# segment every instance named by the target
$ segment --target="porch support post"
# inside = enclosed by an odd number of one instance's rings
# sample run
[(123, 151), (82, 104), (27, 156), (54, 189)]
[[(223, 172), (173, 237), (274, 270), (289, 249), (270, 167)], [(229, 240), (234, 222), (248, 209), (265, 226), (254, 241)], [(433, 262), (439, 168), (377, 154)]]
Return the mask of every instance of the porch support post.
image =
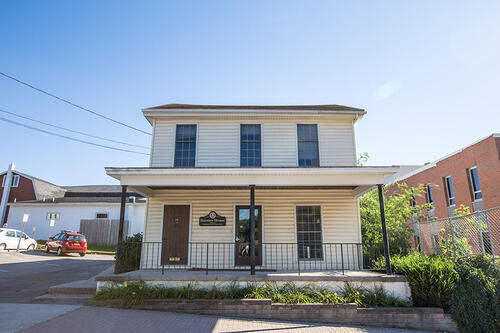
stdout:
[(386, 268), (386, 272), (388, 275), (392, 275), (392, 270), (390, 262), (389, 246), (386, 225), (386, 221), (384, 203), (383, 189), (383, 185), (379, 183), (378, 188), (378, 190), (380, 210), (382, 229), (384, 248)]
[(255, 185), (250, 185), (250, 210), (249, 214), (250, 222), (250, 267), (251, 275), (255, 275)]
[(121, 199), (120, 214), (119, 224), (118, 237), (118, 241), (116, 254), (115, 265), (115, 274), (119, 273), (120, 271), (120, 259), (123, 238), (124, 220), (125, 212), (127, 185), (122, 185)]

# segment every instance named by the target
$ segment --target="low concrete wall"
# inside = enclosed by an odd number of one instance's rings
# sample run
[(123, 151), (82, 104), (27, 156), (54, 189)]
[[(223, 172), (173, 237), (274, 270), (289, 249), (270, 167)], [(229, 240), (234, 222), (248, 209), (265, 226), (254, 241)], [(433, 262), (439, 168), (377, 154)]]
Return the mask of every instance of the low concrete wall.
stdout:
[[(335, 305), (315, 304), (283, 304), (273, 303), (269, 300), (256, 300), (252, 299), (234, 300), (212, 300), (202, 299), (196, 300), (165, 299), (161, 300), (144, 300), (141, 304), (131, 307), (135, 309), (180, 312), (186, 313), (212, 315), (255, 318), (281, 320), (290, 320), (312, 322), (389, 327), (457, 332), (457, 327), (449, 315), (444, 313), (441, 308), (359, 308), (354, 304), (339, 304)], [(86, 304), (90, 306), (115, 307), (121, 307), (121, 300), (90, 300)]]
[(380, 276), (374, 275), (357, 276), (335, 275), (309, 275), (311, 274), (296, 275), (284, 273), (278, 273), (252, 276), (247, 274), (226, 273), (206, 274), (203, 272), (179, 272), (162, 274), (138, 271), (116, 275), (102, 275), (96, 277), (97, 285), (97, 291), (105, 287), (122, 286), (126, 282), (128, 283), (141, 281), (148, 285), (166, 287), (177, 287), (186, 286), (190, 284), (202, 288), (210, 289), (214, 286), (218, 288), (223, 288), (233, 284), (242, 287), (246, 287), (249, 283), (253, 285), (273, 283), (279, 286), (283, 285), (287, 283), (292, 283), (298, 287), (307, 286), (318, 288), (325, 288), (337, 291), (343, 288), (346, 282), (348, 282), (357, 287), (362, 287), (372, 290), (381, 287), (390, 294), (403, 300), (409, 300), (411, 296), (411, 290), (404, 276), (398, 275), (389, 276), (385, 275)]

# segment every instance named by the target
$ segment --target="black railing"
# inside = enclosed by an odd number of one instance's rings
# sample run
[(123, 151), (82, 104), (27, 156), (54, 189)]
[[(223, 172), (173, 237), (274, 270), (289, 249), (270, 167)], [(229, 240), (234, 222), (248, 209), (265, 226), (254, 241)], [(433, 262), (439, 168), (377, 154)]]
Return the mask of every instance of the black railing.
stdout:
[[(345, 270), (359, 270), (369, 267), (370, 262), (380, 256), (379, 245), (375, 249), (359, 243), (262, 243), (256, 245), (256, 271), (287, 271), (300, 273), (309, 271), (339, 271), (343, 274)], [(190, 242), (186, 245), (162, 242), (144, 242), (136, 247), (129, 247), (129, 251), (123, 253), (124, 256), (140, 259), (140, 269), (149, 270), (160, 270), (164, 272), (170, 270), (196, 270), (205, 271), (208, 275), (208, 271), (250, 271), (250, 258), (247, 244), (230, 242)]]

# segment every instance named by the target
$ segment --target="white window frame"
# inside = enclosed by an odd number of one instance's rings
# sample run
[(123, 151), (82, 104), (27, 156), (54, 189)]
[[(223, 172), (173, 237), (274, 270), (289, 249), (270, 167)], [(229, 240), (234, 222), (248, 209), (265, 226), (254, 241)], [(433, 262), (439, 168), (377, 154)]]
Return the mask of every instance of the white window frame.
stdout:
[[(452, 207), (456, 205), (456, 200), (454, 194), (454, 188), (453, 191), (453, 197), (450, 197), (450, 192), (451, 192), (449, 188), (449, 183), (451, 183), (451, 186), (453, 186), (453, 182), (451, 176), (447, 176), (443, 179), (445, 180), (446, 191), (447, 205), (448, 207)], [(450, 182), (447, 180), (450, 179)], [(453, 200), (453, 203), (450, 202)]]
[[(96, 212), (95, 215), (95, 219), (100, 220), (108, 220), (109, 218), (109, 212), (105, 212), (101, 211), (102, 212)], [(100, 218), (96, 216), (100, 214), (106, 214), (106, 218)]]
[(5, 174), (2, 181), (2, 187), (5, 187), (7, 178), (7, 174)]
[[(323, 229), (324, 225), (323, 206), (322, 204), (306, 203), (302, 204), (298, 203), (294, 205), (295, 234), (295, 241), (297, 245), (297, 259), (301, 261), (325, 261), (326, 255), (323, 247), (324, 241), (324, 231)], [(297, 219), (298, 219), (297, 212), (297, 207), (307, 207), (305, 206), (316, 207), (320, 207), (320, 224), (321, 224), (320, 228), (321, 244), (321, 250), (322, 254), (321, 258), (299, 258), (298, 240), (298, 236)]]
[[(476, 202), (477, 201), (481, 201), (482, 199), (482, 190), (480, 190), (476, 191), (475, 188), (474, 183), (475, 185), (474, 178), (472, 172), (475, 169), (478, 174), (477, 167), (478, 166), (474, 166), (468, 169), (470, 184), (470, 186), (472, 194), (472, 201)], [(481, 198), (477, 199), (475, 198), (477, 193), (479, 193), (481, 194)], [(479, 181), (479, 173), (478, 175), (478, 183)]]
[[(60, 218), (60, 213), (58, 212), (47, 212), (46, 215), (46, 219), (49, 220), (59, 220)], [(49, 215), (56, 215), (53, 217), (49, 217)]]
[(20, 176), (18, 175), (13, 175), (11, 186), (12, 187), (18, 187), (20, 180)]
[[(173, 155), (172, 166), (175, 168), (188, 168), (197, 167), (198, 165), (198, 157), (199, 137), (199, 129), (200, 127), (198, 123), (194, 123), (188, 122), (190, 123), (176, 123), (175, 125), (174, 140)], [(194, 166), (184, 167), (186, 166), (175, 166), (176, 151), (177, 135), (177, 129), (179, 125), (188, 125), (195, 126), (196, 128), (195, 150), (195, 157)]]
[(301, 122), (295, 124), (295, 136), (296, 136), (295, 140), (296, 146), (296, 159), (297, 167), (309, 167), (307, 166), (300, 166), (299, 145), (299, 140), (298, 131), (299, 125), (316, 125), (317, 134), (318, 156), (318, 161), (319, 165), (317, 166), (310, 166), (313, 167), (322, 167), (321, 154), (322, 156), (321, 152), (320, 131), (320, 124), (316, 122)]

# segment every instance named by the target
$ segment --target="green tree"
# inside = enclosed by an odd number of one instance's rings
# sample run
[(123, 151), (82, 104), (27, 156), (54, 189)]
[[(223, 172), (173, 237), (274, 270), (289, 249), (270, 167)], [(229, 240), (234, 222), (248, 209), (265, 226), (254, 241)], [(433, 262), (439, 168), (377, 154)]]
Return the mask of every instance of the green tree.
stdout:
[[(409, 188), (406, 183), (394, 183), (384, 187), (384, 194), (386, 222), (389, 244), (391, 254), (403, 254), (407, 253), (410, 246), (409, 241), (412, 231), (405, 222), (415, 218), (420, 219), (427, 219), (426, 211), (431, 208), (429, 204), (418, 205), (415, 199), (424, 195), (425, 191), (424, 186)], [(361, 226), (363, 244), (365, 244), (365, 250), (372, 244), (382, 244), (383, 242), (378, 191), (375, 189), (361, 197), (360, 202)]]

